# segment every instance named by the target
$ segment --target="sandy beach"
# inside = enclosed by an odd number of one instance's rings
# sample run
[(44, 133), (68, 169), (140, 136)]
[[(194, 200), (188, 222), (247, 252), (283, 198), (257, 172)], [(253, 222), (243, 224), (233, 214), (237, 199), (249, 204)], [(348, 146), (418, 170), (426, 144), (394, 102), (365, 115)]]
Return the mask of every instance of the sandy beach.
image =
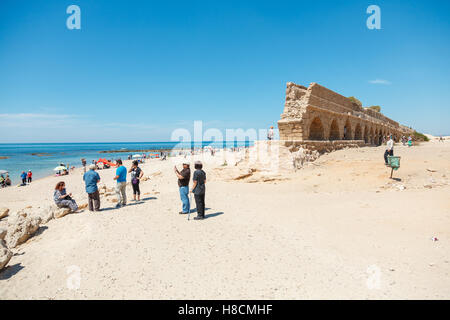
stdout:
[[(401, 168), (389, 180), (390, 170), (383, 163), (384, 146), (346, 149), (326, 154), (296, 172), (280, 174), (280, 178), (265, 182), (246, 178), (234, 181), (235, 168), (210, 161), (203, 167), (207, 174), (206, 217), (204, 221), (187, 221), (186, 215), (178, 215), (181, 205), (172, 161), (148, 160), (141, 166), (148, 180), (141, 183), (142, 202), (129, 201), (126, 207), (115, 209), (115, 195), (101, 198), (103, 211), (97, 213), (83, 212), (48, 221), (28, 241), (12, 250), (14, 254), (6, 269), (0, 272), (0, 299), (450, 299), (450, 140), (441, 143), (435, 140), (409, 148), (396, 143), (395, 155), (401, 156)], [(8, 208), (13, 212), (29, 206), (35, 207), (51, 204), (54, 185), (62, 179), (79, 204), (87, 203), (81, 169), (77, 169), (68, 176), (42, 178), (25, 187), (12, 187), (0, 190), (0, 207)], [(113, 187), (114, 169), (99, 171), (102, 186)], [(0, 228), (6, 226), (8, 217), (0, 220)], [(79, 276), (79, 285), (72, 286), (74, 276)], [(127, 186), (128, 200), (132, 199), (131, 186)], [(183, 158), (174, 161), (181, 165)]]

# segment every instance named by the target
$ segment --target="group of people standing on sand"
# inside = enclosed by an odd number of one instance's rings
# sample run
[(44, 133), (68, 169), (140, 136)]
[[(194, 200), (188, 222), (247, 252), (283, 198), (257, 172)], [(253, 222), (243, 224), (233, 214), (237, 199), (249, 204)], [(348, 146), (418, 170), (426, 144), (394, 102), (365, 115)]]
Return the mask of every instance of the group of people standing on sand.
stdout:
[[(116, 160), (117, 167), (114, 179), (116, 183), (115, 191), (117, 196), (117, 203), (116, 208), (119, 208), (127, 204), (126, 190), (127, 180), (127, 173), (130, 173), (133, 192), (133, 201), (140, 201), (140, 192), (139, 183), (144, 173), (140, 167), (138, 161), (134, 160), (131, 167), (128, 171), (123, 164), (121, 159)], [(100, 211), (100, 195), (98, 187), (98, 184), (101, 180), (100, 175), (96, 171), (97, 167), (94, 163), (89, 166), (89, 170), (83, 173), (83, 180), (85, 184), (85, 191), (87, 192), (89, 212)], [(71, 194), (67, 194), (65, 187), (65, 183), (62, 181), (56, 185), (54, 193), (54, 200), (56, 205), (61, 208), (65, 207), (70, 208), (72, 212), (77, 212), (78, 206), (75, 200), (71, 198)]]
[(410, 135), (407, 139), (406, 136), (402, 136), (401, 141), (404, 146), (407, 144), (409, 148), (410, 147), (412, 146), (412, 138)]
[(22, 184), (20, 185), (24, 186), (28, 183), (29, 185), (32, 181), (32, 172), (30, 169), (28, 172), (22, 171), (21, 175), (20, 175), (22, 182)]
[[(386, 165), (388, 165), (388, 156), (394, 156), (394, 143), (393, 136), (391, 135), (389, 135), (387, 140), (386, 143), (386, 149), (384, 155), (385, 166)], [(412, 145), (412, 138), (410, 135), (407, 139), (406, 136), (402, 136), (401, 141), (404, 146), (407, 142), (408, 147), (411, 147)]]
[[(126, 188), (127, 184), (127, 174), (130, 173), (131, 182), (133, 193), (133, 201), (140, 201), (140, 181), (144, 174), (143, 170), (139, 167), (139, 162), (135, 159), (128, 171), (119, 158), (116, 162), (117, 166), (114, 178), (116, 182), (115, 192), (117, 197), (117, 203), (116, 208), (121, 208), (127, 204)], [(205, 193), (206, 173), (202, 170), (203, 164), (199, 161), (195, 161), (195, 171), (193, 175), (193, 185), (190, 192), (194, 194), (197, 210), (197, 216), (194, 220), (201, 220), (205, 218)], [(88, 171), (83, 174), (83, 180), (85, 184), (85, 190), (87, 194), (89, 211), (93, 212), (100, 211), (100, 196), (98, 184), (101, 180), (100, 176), (96, 170), (96, 164), (91, 164)], [(182, 210), (180, 214), (190, 214), (189, 183), (191, 174), (190, 169), (190, 163), (184, 162), (181, 172), (175, 167), (174, 169), (177, 176), (180, 195), (182, 203)], [(65, 182), (61, 181), (55, 186), (54, 195), (54, 201), (57, 206), (61, 208), (68, 208), (73, 212), (78, 212), (78, 206), (71, 193), (67, 193)]]
[[(193, 176), (193, 184), (192, 188), (190, 192), (194, 194), (194, 198), (196, 203), (197, 215), (193, 220), (203, 220), (205, 217), (205, 194), (206, 190), (205, 186), (206, 182), (206, 173), (202, 170), (203, 166), (200, 161), (196, 161), (194, 165), (195, 170)], [(178, 183), (180, 196), (182, 203), (182, 209), (178, 214), (189, 214), (190, 212), (189, 186), (190, 176), (191, 176), (190, 165), (187, 161), (183, 164), (183, 168), (180, 172), (175, 165), (174, 170), (176, 175), (178, 179)]]

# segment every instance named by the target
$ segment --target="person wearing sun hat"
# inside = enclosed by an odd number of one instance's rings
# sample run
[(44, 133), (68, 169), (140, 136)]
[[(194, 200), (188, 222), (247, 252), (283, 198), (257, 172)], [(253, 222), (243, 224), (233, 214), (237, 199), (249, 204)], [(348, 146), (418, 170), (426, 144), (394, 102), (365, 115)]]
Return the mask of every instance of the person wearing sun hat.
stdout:
[(271, 126), (267, 134), (268, 141), (269, 140), (273, 140), (274, 134), (273, 130), (273, 126)]
[(179, 212), (179, 214), (186, 214), (190, 213), (189, 189), (190, 171), (190, 165), (187, 161), (183, 163), (183, 168), (181, 172), (180, 172), (175, 165), (174, 169), (175, 173), (178, 179), (178, 183), (181, 201), (182, 201), (182, 211)]
[(97, 184), (100, 182), (100, 178), (99, 174), (95, 171), (96, 167), (96, 164), (91, 164), (89, 167), (90, 170), (83, 175), (83, 179), (85, 183), (85, 190), (88, 195), (88, 199), (89, 211), (93, 212), (94, 211), (100, 211), (100, 196)]

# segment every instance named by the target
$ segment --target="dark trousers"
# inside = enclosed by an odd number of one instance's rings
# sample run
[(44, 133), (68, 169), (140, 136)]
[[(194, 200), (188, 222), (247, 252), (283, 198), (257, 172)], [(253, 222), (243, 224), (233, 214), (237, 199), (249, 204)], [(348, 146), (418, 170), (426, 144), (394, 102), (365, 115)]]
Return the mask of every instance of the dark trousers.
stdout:
[(32, 181), (32, 177), (28, 177), (27, 180), (28, 178), (28, 183), (31, 183)]
[(99, 211), (100, 209), (100, 195), (98, 190), (93, 193), (89, 193), (88, 196), (88, 200), (89, 210), (92, 211)]
[(201, 194), (199, 195), (194, 195), (195, 200), (196, 204), (197, 214), (199, 217), (204, 217), (205, 215), (205, 194)]
[(132, 183), (133, 193), (135, 195), (140, 195), (140, 192), (139, 181), (135, 184)]
[(26, 185), (26, 178), (23, 178), (22, 180), (22, 184), (25, 185)]
[(393, 150), (386, 150), (384, 154), (385, 165), (386, 164), (388, 164), (388, 156), (393, 156), (394, 154), (393, 155)]

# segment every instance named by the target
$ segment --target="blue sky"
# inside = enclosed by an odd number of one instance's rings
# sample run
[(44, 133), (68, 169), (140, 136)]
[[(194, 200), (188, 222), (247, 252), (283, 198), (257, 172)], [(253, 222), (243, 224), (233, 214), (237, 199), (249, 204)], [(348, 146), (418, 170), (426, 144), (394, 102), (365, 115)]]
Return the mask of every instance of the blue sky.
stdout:
[[(419, 131), (435, 134), (450, 134), (450, 18), (450, 1), (339, 1), (263, 1), (203, 1), (43, 0), (39, 1), (1, 0), (0, 8), (0, 142), (168, 141), (174, 128), (192, 128), (194, 120), (202, 120), (205, 128), (266, 128), (275, 124), (283, 110), (286, 81), (305, 85), (316, 82), (346, 96), (356, 96), (366, 105), (380, 105), (384, 114)], [(73, 3), (81, 8), (81, 30), (69, 30), (66, 26), (66, 8)], [(381, 9), (381, 30), (370, 30), (366, 27), (367, 7), (376, 3)]]

